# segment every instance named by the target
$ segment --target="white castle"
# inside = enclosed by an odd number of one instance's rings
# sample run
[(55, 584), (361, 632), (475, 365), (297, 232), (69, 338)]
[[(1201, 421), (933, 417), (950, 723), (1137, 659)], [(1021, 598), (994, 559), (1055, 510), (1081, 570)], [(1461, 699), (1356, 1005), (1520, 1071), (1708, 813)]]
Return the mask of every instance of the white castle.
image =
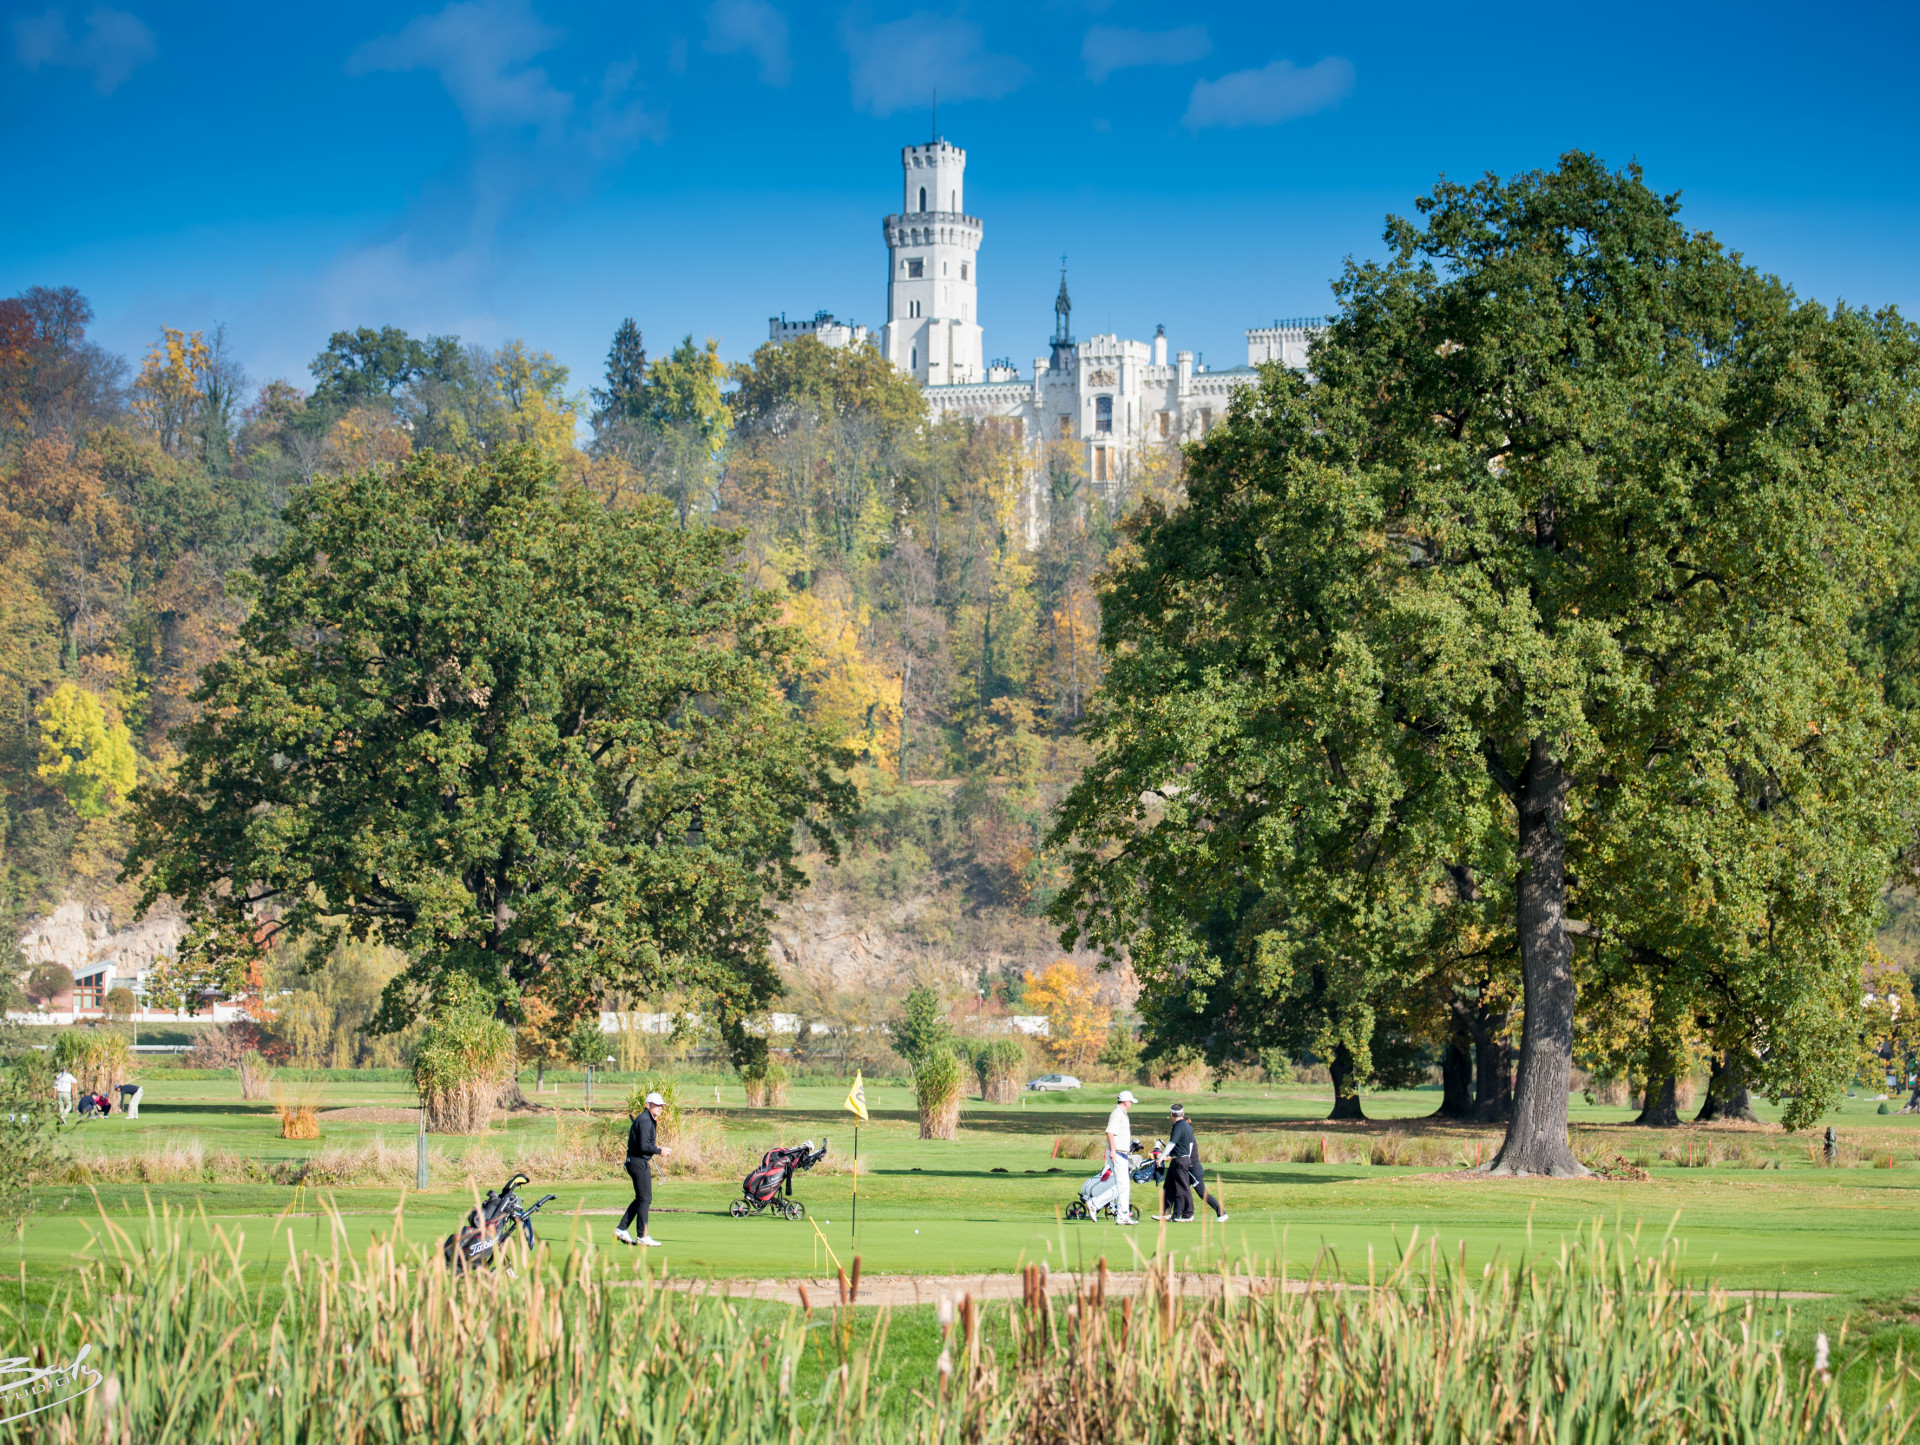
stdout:
[[(982, 221), (964, 211), (965, 151), (942, 140), (902, 148), (902, 209), (882, 221), (888, 255), (887, 320), (877, 339), (882, 354), (921, 383), (932, 414), (1008, 420), (1032, 451), (1064, 441), (1080, 444), (1087, 475), (1097, 486), (1121, 481), (1142, 448), (1195, 440), (1224, 418), (1233, 390), (1256, 382), (1258, 365), (1269, 361), (1304, 370), (1311, 339), (1325, 325), (1322, 318), (1291, 319), (1247, 330), (1247, 363), (1227, 369), (1208, 370), (1187, 350), (1169, 355), (1164, 326), (1149, 343), (1101, 334), (1081, 343), (1072, 339), (1065, 269), (1055, 303), (1056, 324), (1049, 355), (1035, 356), (1029, 377), (1010, 360), (985, 361), (977, 304)], [(869, 332), (821, 311), (810, 322), (771, 318), (770, 339), (783, 343), (810, 334), (831, 345), (866, 344)]]

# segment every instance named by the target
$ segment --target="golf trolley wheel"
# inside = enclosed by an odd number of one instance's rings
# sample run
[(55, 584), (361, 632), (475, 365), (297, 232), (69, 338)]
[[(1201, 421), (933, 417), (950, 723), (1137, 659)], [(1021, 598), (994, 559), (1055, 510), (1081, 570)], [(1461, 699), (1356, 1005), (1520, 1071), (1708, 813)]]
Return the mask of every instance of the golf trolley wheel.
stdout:
[(733, 1218), (743, 1218), (748, 1215), (749, 1209), (747, 1201), (743, 1199), (734, 1199), (729, 1206), (729, 1212)]
[(804, 1203), (798, 1200), (787, 1201), (785, 1212), (786, 1218), (796, 1222), (804, 1220), (806, 1216), (806, 1211)]
[(1077, 1221), (1088, 1218), (1088, 1211), (1084, 1200), (1076, 1198), (1067, 1207), (1064, 1213), (1066, 1220)]
[(1131, 1224), (1138, 1224), (1142, 1216), (1138, 1206), (1129, 1208), (1127, 1222)]

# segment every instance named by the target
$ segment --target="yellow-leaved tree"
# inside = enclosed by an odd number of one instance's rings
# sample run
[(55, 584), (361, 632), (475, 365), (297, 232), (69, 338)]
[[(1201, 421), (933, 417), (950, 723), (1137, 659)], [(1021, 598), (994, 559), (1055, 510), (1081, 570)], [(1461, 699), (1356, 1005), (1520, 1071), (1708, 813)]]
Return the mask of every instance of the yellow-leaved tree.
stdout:
[(892, 767), (899, 733), (901, 684), (899, 676), (875, 659), (862, 645), (862, 633), (869, 630), (870, 619), (864, 603), (853, 609), (832, 594), (798, 593), (788, 601), (789, 617), (807, 636), (813, 661), (804, 679), (806, 711), (811, 721), (828, 732), (834, 741), (858, 753), (862, 761), (882, 769)]
[(1068, 959), (1060, 959), (1036, 975), (1030, 970), (1025, 975), (1025, 1006), (1047, 1018), (1049, 1031), (1045, 1046), (1057, 1062), (1066, 1069), (1085, 1069), (1097, 1060), (1110, 1032), (1112, 1010), (1098, 1002), (1096, 985), (1090, 967)]
[(576, 449), (577, 400), (566, 392), (569, 370), (549, 353), (532, 350), (516, 338), (496, 351), (487, 380), (498, 409), (493, 425), (499, 434), (492, 439), (496, 444), (525, 443), (535, 446), (543, 455), (556, 459), (566, 458)]
[(212, 353), (201, 332), (188, 334), (175, 327), (163, 327), (161, 337), (150, 348), (132, 388), (131, 410), (169, 453), (177, 451), (185, 442), (202, 401), (200, 378), (211, 364)]
[(129, 729), (117, 714), (111, 714), (98, 696), (68, 681), (44, 698), (36, 709), (40, 727), (39, 776), (54, 784), (83, 819), (105, 817), (134, 786), (137, 776), (136, 759)]

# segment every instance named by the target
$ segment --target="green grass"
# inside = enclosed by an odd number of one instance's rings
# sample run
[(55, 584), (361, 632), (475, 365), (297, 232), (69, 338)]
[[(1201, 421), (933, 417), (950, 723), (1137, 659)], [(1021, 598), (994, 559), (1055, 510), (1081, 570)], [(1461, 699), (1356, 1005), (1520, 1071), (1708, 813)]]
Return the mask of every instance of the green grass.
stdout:
[[(1092, 1139), (1106, 1119), (1106, 1091), (1027, 1097), (1020, 1106), (969, 1105), (957, 1141), (920, 1141), (904, 1088), (869, 1086), (874, 1122), (860, 1129), (859, 1237), (853, 1237), (853, 1180), (846, 1174), (801, 1175), (795, 1190), (820, 1226), (725, 1216), (737, 1179), (662, 1180), (654, 1233), (667, 1243), (649, 1262), (679, 1277), (817, 1276), (858, 1253), (867, 1273), (996, 1273), (1041, 1260), (1056, 1268), (1163, 1261), (1188, 1270), (1237, 1261), (1364, 1279), (1393, 1262), (1415, 1234), (1471, 1267), (1551, 1255), (1597, 1220), (1655, 1243), (1672, 1236), (1684, 1278), (1745, 1290), (1820, 1293), (1796, 1306), (1796, 1334), (1843, 1324), (1876, 1357), (1920, 1344), (1920, 1118), (1875, 1115), (1873, 1099), (1846, 1100), (1832, 1117), (1853, 1167), (1818, 1168), (1806, 1153), (1818, 1130), (1796, 1136), (1748, 1130), (1643, 1131), (1621, 1128), (1631, 1111), (1574, 1104), (1577, 1144), (1646, 1161), (1651, 1183), (1433, 1180), (1439, 1156), (1497, 1144), (1498, 1130), (1418, 1125), (1437, 1100), (1431, 1091), (1369, 1097), (1374, 1126), (1324, 1126), (1325, 1091), (1242, 1086), (1190, 1099), (1211, 1158), (1231, 1133), (1289, 1150), (1326, 1140), (1351, 1156), (1390, 1131), (1426, 1150), (1434, 1162), (1398, 1167), (1265, 1161), (1208, 1165), (1232, 1222), (1131, 1230), (1061, 1223), (1059, 1214), (1097, 1163), (1051, 1157), (1055, 1138)], [(262, 1284), (271, 1282), (291, 1240), (315, 1247), (337, 1226), (357, 1251), (379, 1230), (422, 1244), (443, 1238), (488, 1178), (468, 1182), (457, 1162), (476, 1147), (511, 1157), (554, 1136), (551, 1118), (513, 1116), (483, 1139), (433, 1138), (451, 1160), (424, 1194), (385, 1186), (302, 1191), (275, 1184), (205, 1183), (41, 1187), (23, 1236), (0, 1250), (15, 1302), (40, 1300), (98, 1249), (101, 1210), (121, 1221), (142, 1219), (151, 1204), (190, 1211), (199, 1243), (220, 1229)], [(326, 1121), (320, 1142), (281, 1141), (270, 1103), (242, 1103), (233, 1080), (153, 1071), (140, 1117), (71, 1124), (62, 1137), (75, 1156), (134, 1153), (185, 1140), (272, 1164), (381, 1135), (405, 1143), (412, 1126)], [(852, 1150), (852, 1119), (840, 1109), (845, 1086), (797, 1086), (786, 1110), (746, 1110), (737, 1085), (722, 1085), (719, 1111), (731, 1138), (756, 1147), (825, 1136), (838, 1156)], [(542, 1215), (543, 1237), (564, 1255), (591, 1235), (606, 1247), (615, 1210), (629, 1197), (624, 1179), (609, 1168), (604, 1180), (534, 1182), (561, 1197)], [(404, 1082), (331, 1077), (289, 1087), (323, 1107), (413, 1105)], [(1744, 1162), (1686, 1169), (1659, 1159), (1663, 1148), (1684, 1155), (1686, 1144), (1741, 1148)], [(1166, 1093), (1143, 1089), (1135, 1115), (1143, 1138), (1164, 1127)], [(595, 1088), (603, 1112), (619, 1109), (627, 1083), (612, 1079)], [(581, 1086), (565, 1085), (539, 1102), (579, 1108)], [(712, 1084), (681, 1090), (690, 1103), (713, 1110)], [(1865, 1156), (1893, 1154), (1896, 1168), (1864, 1167)]]

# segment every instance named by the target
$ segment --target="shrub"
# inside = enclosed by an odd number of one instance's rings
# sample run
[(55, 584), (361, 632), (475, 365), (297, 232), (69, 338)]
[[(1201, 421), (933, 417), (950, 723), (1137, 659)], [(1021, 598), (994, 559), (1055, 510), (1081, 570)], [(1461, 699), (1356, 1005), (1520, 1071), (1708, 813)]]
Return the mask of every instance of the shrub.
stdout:
[(32, 1202), (31, 1186), (46, 1178), (58, 1163), (58, 1117), (52, 1094), (54, 1064), (43, 1053), (24, 1049), (0, 1065), (0, 1222), (17, 1232), (23, 1226)]
[(123, 1021), (131, 1018), (137, 1007), (137, 1001), (132, 990), (122, 985), (118, 985), (108, 991), (105, 1001), (104, 1010), (108, 1020)]
[(1026, 1059), (1025, 1051), (1019, 1043), (1011, 1039), (999, 1039), (985, 1045), (975, 1051), (974, 1062), (983, 1100), (1001, 1104), (1017, 1103)]
[(201, 1031), (188, 1051), (179, 1057), (183, 1067), (218, 1070), (237, 1068), (242, 1058), (251, 1051), (268, 1062), (277, 1064), (285, 1062), (288, 1053), (287, 1046), (266, 1027), (253, 1020), (240, 1020), (230, 1024), (212, 1026)]
[(740, 1071), (749, 1107), (776, 1107), (785, 1105), (788, 1099), (788, 1074), (783, 1065), (770, 1059)]
[(1099, 1066), (1115, 1078), (1129, 1078), (1137, 1071), (1142, 1051), (1140, 1043), (1134, 1031), (1123, 1024), (1115, 1023), (1111, 1028), (1097, 1059)]
[(26, 993), (37, 1003), (43, 1006), (49, 1003), (58, 995), (72, 988), (74, 981), (71, 971), (62, 965), (49, 963), (37, 966), (29, 973), (26, 983)]
[(455, 999), (425, 1026), (417, 1040), (413, 1067), (414, 1081), (427, 1114), (428, 1130), (441, 1133), (476, 1134), (486, 1131), (512, 1063), (512, 1036), (506, 1025), (494, 1017), (484, 1001), (477, 997)]
[(52, 1052), (55, 1065), (75, 1074), (79, 1091), (112, 1094), (114, 1089), (128, 1078), (131, 1070), (131, 1052), (128, 1037), (114, 1030), (88, 1026), (74, 1026), (63, 1031), (56, 1041)]
[(1258, 1051), (1257, 1060), (1264, 1082), (1270, 1085), (1283, 1085), (1295, 1082), (1295, 1071), (1285, 1051), (1277, 1048), (1268, 1048)]
[(932, 1058), (944, 1048), (950, 1049), (953, 1043), (951, 1029), (937, 992), (925, 985), (920, 985), (909, 991), (903, 1003), (901, 1015), (893, 1027), (894, 1047), (916, 1070), (922, 1058)]
[(955, 1136), (962, 1102), (962, 1073), (959, 1060), (950, 1046), (930, 1050), (920, 1061), (914, 1079), (920, 1119), (920, 1138), (952, 1140)]

